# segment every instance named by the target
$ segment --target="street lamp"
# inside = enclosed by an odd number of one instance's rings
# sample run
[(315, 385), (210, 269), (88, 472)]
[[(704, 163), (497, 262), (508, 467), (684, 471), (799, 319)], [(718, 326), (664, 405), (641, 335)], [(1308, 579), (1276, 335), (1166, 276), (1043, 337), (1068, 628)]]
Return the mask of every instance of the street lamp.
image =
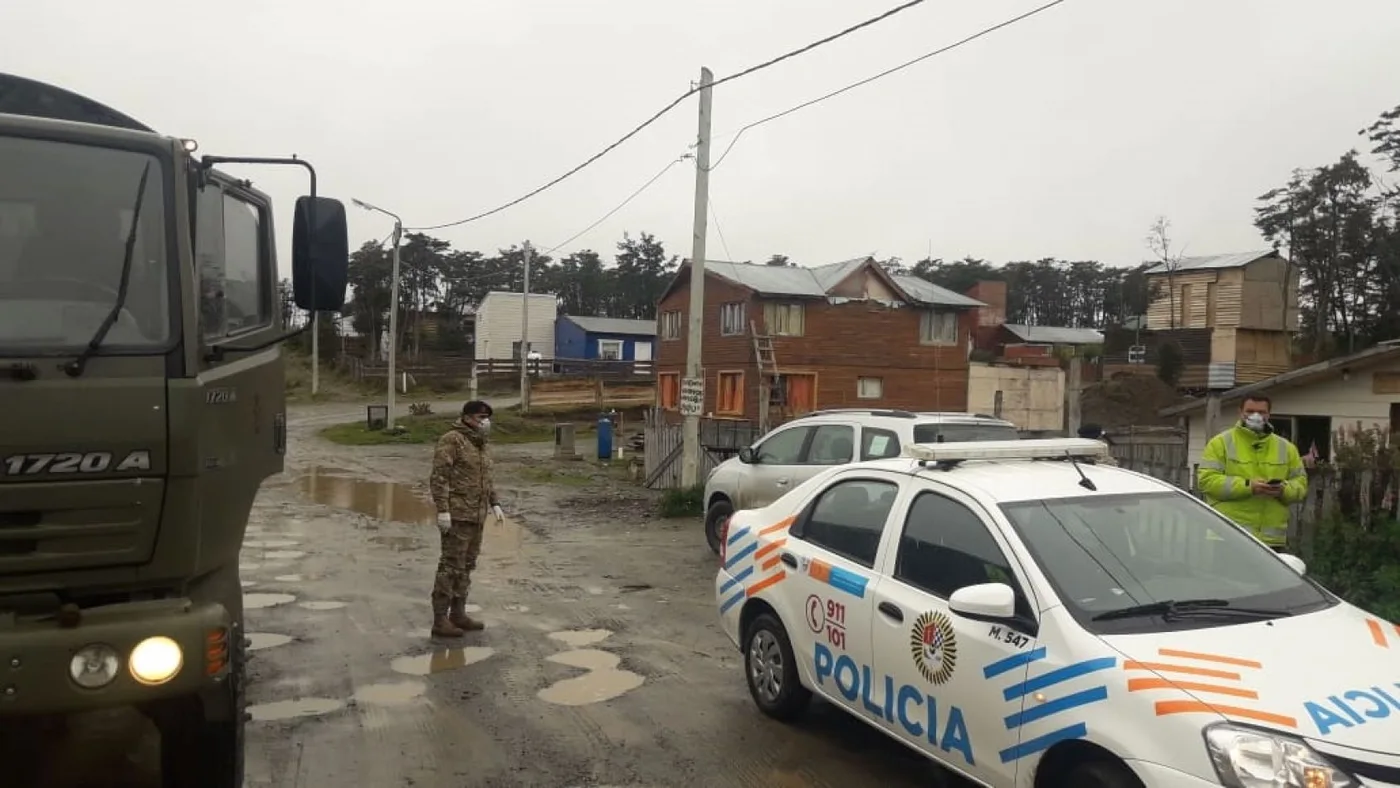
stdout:
[(396, 390), (397, 318), (399, 297), (400, 243), (402, 232), (402, 222), (399, 216), (384, 209), (352, 197), (353, 204), (365, 210), (382, 213), (394, 219), (391, 283), (391, 298), (389, 322), (388, 376), (386, 428), (391, 430), (394, 426)]

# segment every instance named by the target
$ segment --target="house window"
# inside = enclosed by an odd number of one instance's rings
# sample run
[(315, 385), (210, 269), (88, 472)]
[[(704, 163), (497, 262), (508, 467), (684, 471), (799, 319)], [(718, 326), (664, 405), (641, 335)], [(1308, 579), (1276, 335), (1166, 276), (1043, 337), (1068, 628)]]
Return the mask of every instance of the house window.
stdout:
[(879, 399), (883, 397), (883, 378), (861, 377), (857, 381), (857, 396), (861, 399)]
[(804, 335), (804, 305), (799, 303), (771, 303), (764, 305), (764, 314), (767, 331), (770, 336), (786, 336), (799, 337)]
[(663, 341), (670, 340), (679, 340), (681, 337), (683, 320), (681, 311), (668, 311), (661, 314), (661, 338)]
[(720, 314), (721, 336), (728, 336), (743, 335), (745, 331), (746, 305), (742, 301), (722, 304)]
[[(521, 360), (521, 341), (517, 340), (512, 342), (512, 360)], [(530, 343), (530, 349), (533, 349), (533, 343)]]
[(604, 360), (621, 360), (623, 352), (623, 342), (620, 340), (615, 340), (599, 339), (599, 359)]
[(666, 410), (677, 410), (680, 380), (679, 373), (663, 373), (658, 376), (658, 386), (659, 406)]
[(718, 376), (718, 386), (716, 404), (716, 412), (721, 415), (734, 416), (742, 416), (744, 411), (744, 372), (720, 372)]
[(801, 415), (816, 409), (816, 391), (817, 375), (813, 373), (783, 373), (777, 377), (771, 391), (770, 404), (793, 416)]
[(927, 345), (952, 345), (957, 343), (958, 335), (957, 314), (953, 312), (928, 310), (922, 313), (920, 327), (920, 343)]

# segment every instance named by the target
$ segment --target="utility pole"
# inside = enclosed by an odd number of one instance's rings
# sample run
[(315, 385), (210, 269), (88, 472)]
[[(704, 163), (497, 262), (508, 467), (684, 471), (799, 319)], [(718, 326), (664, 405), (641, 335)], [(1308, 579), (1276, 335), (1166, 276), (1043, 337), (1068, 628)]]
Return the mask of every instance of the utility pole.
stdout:
[(396, 216), (393, 234), (391, 280), (391, 299), (389, 321), (389, 341), (387, 375), (388, 379), (386, 428), (393, 429), (395, 422), (396, 392), (398, 383), (396, 371), (396, 364), (398, 336), (397, 329), (397, 318), (400, 282), (400, 245), (402, 230), (401, 222)]
[[(689, 300), (686, 377), (693, 381), (699, 380), (703, 392), (703, 379), (701, 347), (705, 298), (705, 267), (711, 131), (713, 73), (703, 66), (701, 71), (696, 162), (696, 177)], [(681, 478), (684, 489), (698, 484), (700, 412), (691, 412), (684, 415)], [(700, 410), (704, 411), (702, 397)]]
[(522, 311), (522, 331), (520, 349), (520, 410), (522, 414), (528, 413), (528, 389), (529, 385), (528, 370), (529, 342), (529, 314), (531, 247), (529, 241), (525, 241), (523, 248), (523, 288)]

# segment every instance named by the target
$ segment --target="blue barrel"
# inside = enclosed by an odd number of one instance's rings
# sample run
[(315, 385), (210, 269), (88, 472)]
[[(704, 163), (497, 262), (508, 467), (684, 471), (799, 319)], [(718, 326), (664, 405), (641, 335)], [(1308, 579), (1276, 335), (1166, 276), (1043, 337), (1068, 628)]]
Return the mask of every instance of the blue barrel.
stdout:
[(597, 457), (601, 460), (610, 460), (613, 449), (613, 423), (606, 412), (599, 415), (597, 426)]

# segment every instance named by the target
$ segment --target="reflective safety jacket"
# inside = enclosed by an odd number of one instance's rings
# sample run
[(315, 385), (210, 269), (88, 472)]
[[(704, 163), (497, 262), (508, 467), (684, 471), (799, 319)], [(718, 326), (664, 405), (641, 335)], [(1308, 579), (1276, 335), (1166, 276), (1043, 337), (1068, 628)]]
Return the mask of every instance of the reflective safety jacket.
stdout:
[[(1208, 503), (1223, 515), (1249, 529), (1264, 542), (1273, 546), (1283, 546), (1286, 542), (1290, 505), (1303, 502), (1307, 492), (1306, 471), (1295, 444), (1272, 433), (1261, 435), (1237, 424), (1213, 438), (1206, 445), (1198, 468), (1197, 485)], [(1283, 480), (1282, 498), (1255, 495), (1250, 487), (1253, 480), (1276, 480)]]

